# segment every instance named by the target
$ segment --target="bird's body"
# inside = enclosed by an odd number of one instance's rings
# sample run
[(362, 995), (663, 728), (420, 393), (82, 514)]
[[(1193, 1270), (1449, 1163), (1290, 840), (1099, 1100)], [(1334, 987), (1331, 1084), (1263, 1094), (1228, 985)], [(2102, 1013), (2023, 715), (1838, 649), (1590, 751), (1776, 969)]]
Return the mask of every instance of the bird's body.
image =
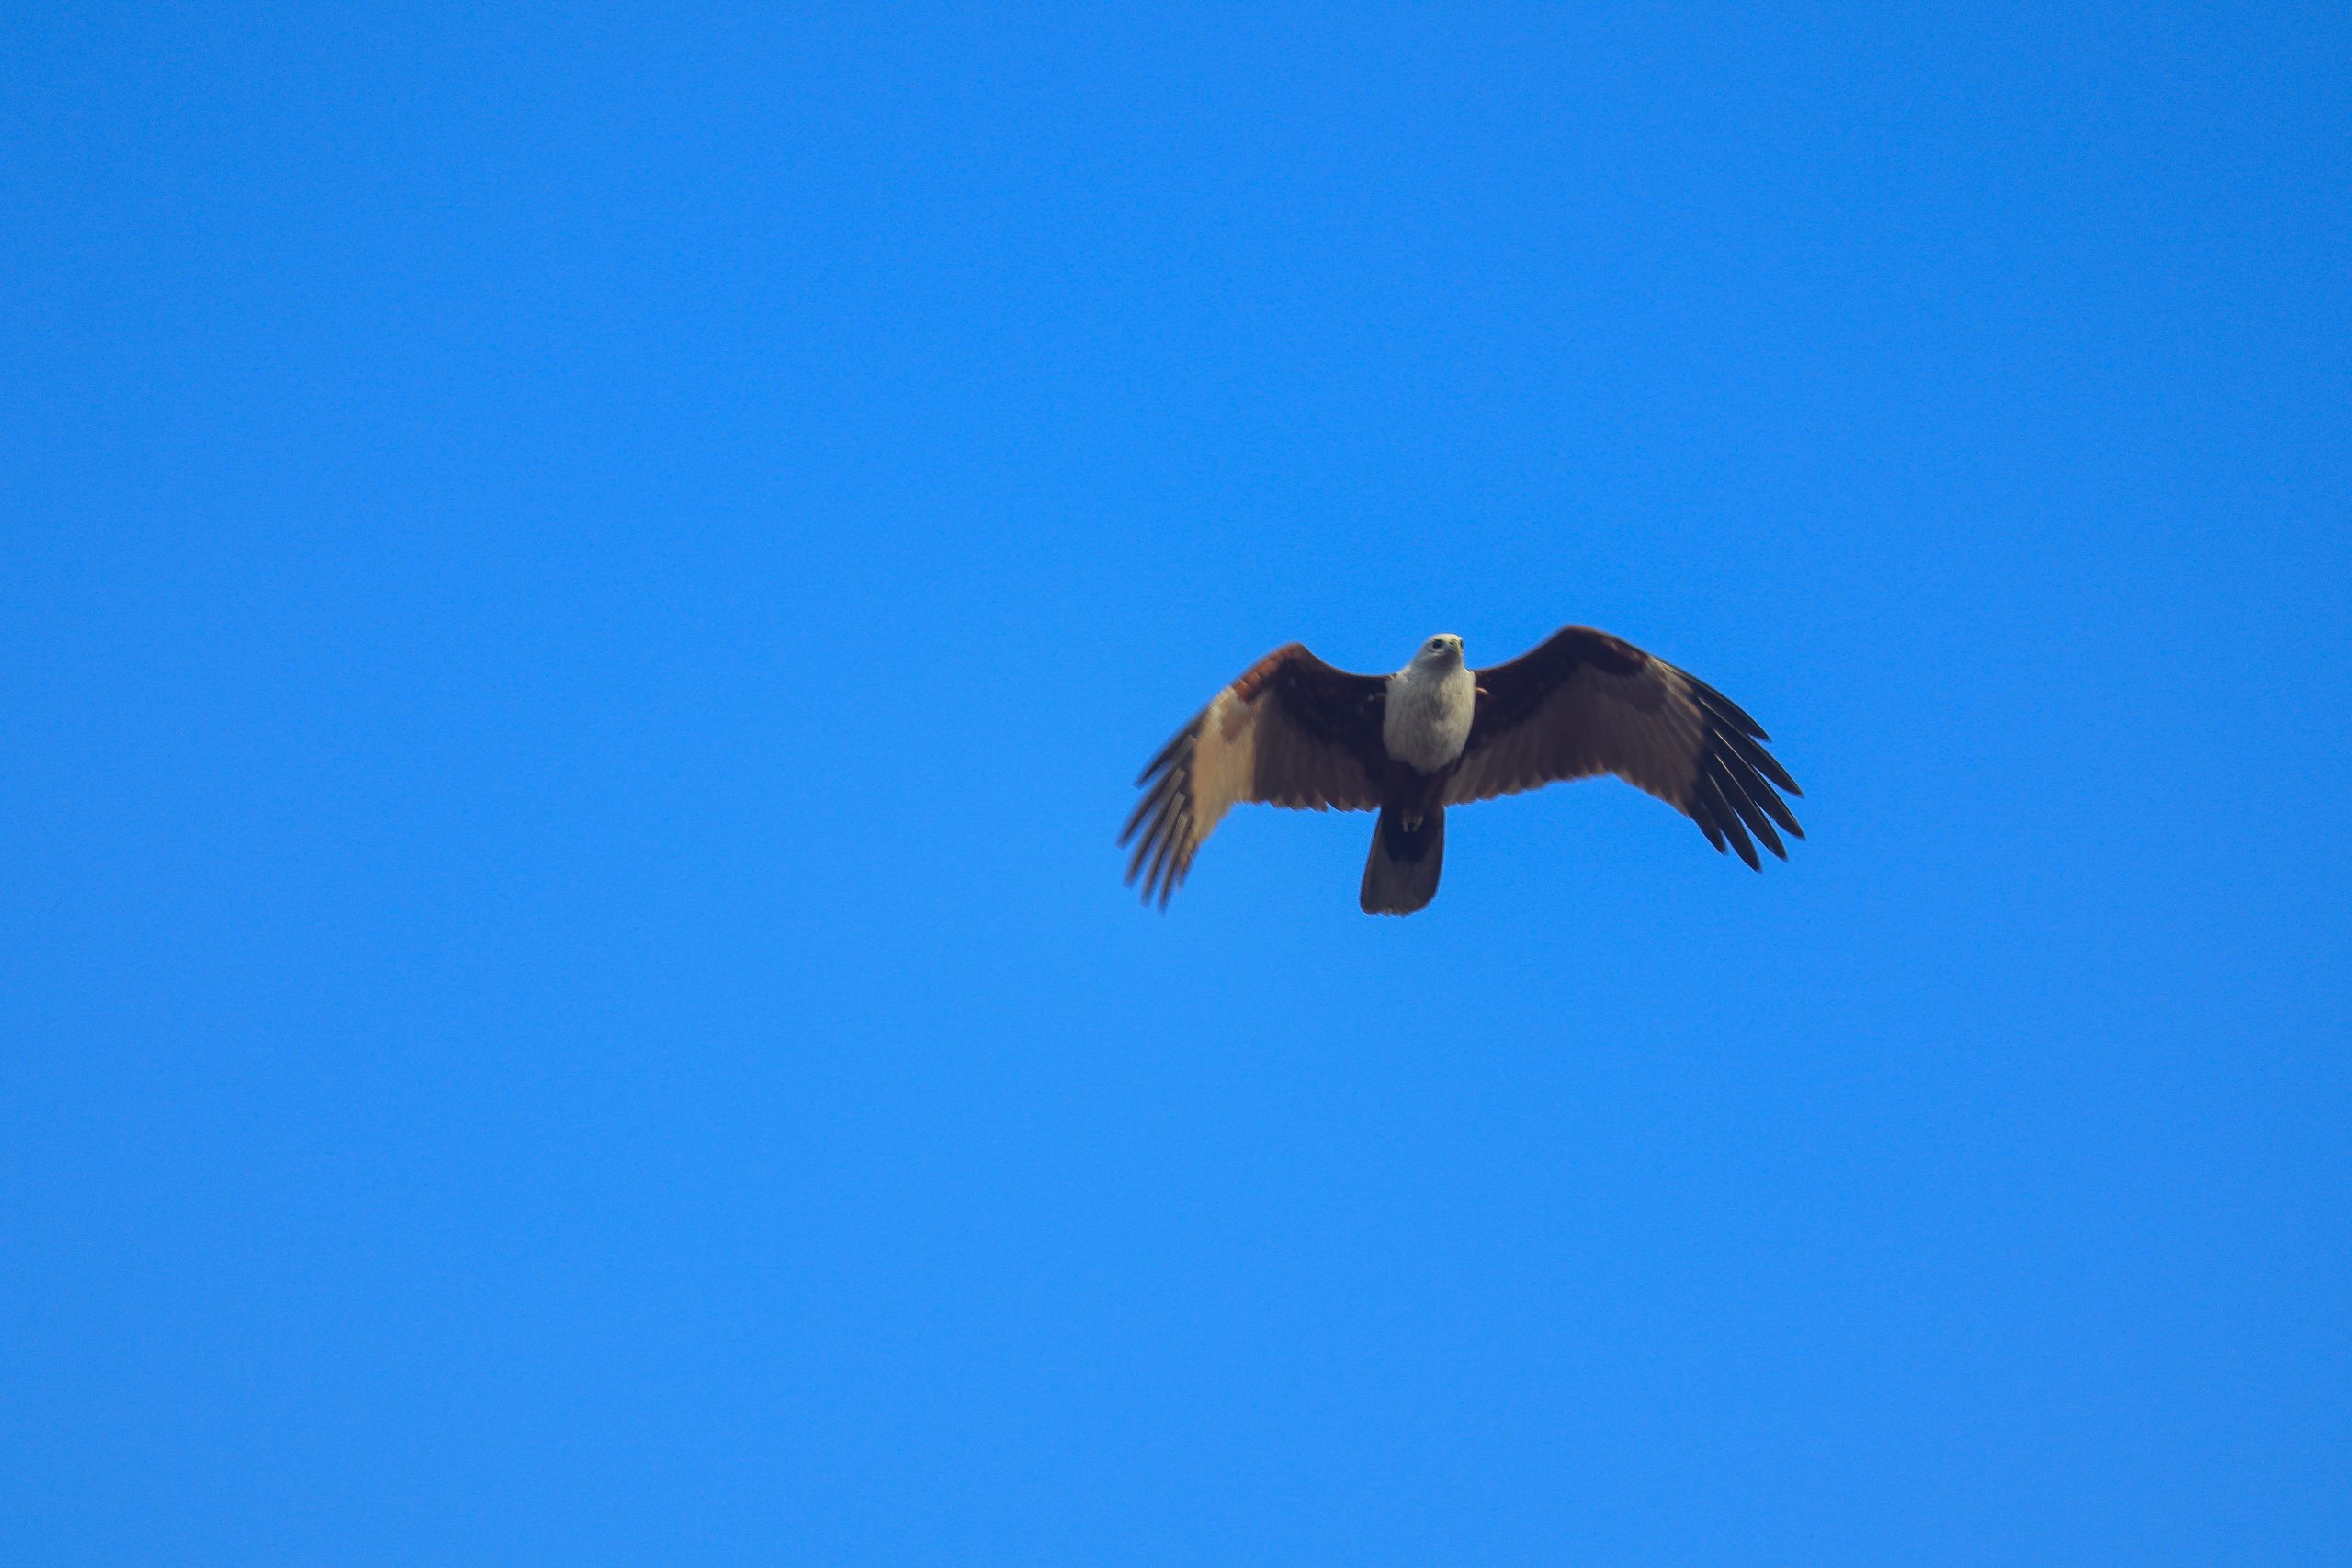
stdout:
[(1467, 742), (1475, 717), (1476, 681), (1463, 658), (1460, 637), (1444, 633), (1429, 639), (1404, 668), (1385, 680), (1380, 738), (1387, 761), (1383, 774), (1381, 815), (1367, 858), (1359, 903), (1368, 912), (1407, 913), (1425, 906), (1435, 892), (1443, 857), (1443, 787)]
[(1351, 674), (1324, 663), (1297, 643), (1274, 651), (1227, 687), (1152, 761), (1137, 783), (1147, 790), (1120, 841), (1140, 835), (1128, 873), (1164, 905), (1223, 812), (1246, 800), (1298, 807), (1379, 811), (1359, 902), (1368, 913), (1412, 913), (1433, 897), (1442, 866), (1445, 807), (1535, 787), (1547, 782), (1611, 772), (1689, 814), (1718, 851), (1736, 850), (1750, 867), (1760, 866), (1751, 837), (1785, 859), (1774, 825), (1801, 839), (1802, 831), (1774, 786), (1796, 795), (1796, 784), (1761, 747), (1762, 728), (1712, 687), (1605, 633), (1570, 626), (1510, 663), (1474, 671), (1464, 660), (1461, 637), (1431, 637), (1400, 671), (1385, 677)]
[(1463, 658), (1460, 637), (1445, 635), (1431, 638), (1403, 669), (1387, 678), (1381, 739), (1389, 757), (1424, 774), (1439, 774), (1458, 761), (1469, 736), (1475, 711), (1476, 681)]

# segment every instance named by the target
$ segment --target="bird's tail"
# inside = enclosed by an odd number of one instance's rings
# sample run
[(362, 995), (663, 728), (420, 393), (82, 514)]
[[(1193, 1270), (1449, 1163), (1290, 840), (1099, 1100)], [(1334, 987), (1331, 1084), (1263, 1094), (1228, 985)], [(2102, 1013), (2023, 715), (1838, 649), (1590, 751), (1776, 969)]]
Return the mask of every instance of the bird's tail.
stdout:
[(1361, 908), (1367, 913), (1409, 914), (1425, 907), (1432, 899), (1439, 884), (1443, 848), (1443, 807), (1432, 804), (1414, 828), (1406, 828), (1404, 812), (1392, 804), (1382, 807), (1368, 857), (1360, 895)]

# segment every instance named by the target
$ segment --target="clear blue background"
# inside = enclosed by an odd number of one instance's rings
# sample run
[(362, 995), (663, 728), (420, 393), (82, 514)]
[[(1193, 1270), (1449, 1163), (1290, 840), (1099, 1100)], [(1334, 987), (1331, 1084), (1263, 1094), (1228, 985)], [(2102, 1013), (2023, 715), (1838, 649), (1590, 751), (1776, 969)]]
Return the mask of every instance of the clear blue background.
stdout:
[[(0, 1556), (23, 1563), (1010, 1562), (2280, 1563), (2352, 1561), (2352, 16), (2308, 7), (1020, 9), (269, 10), (17, 7), (0, 36)], [(1445, 628), (1491, 663), (1570, 620), (1610, 627), (1717, 683), (1773, 729), (1812, 840), (1758, 878), (1633, 790), (1588, 783), (1459, 813), (1438, 903), (1405, 922), (1355, 910), (1368, 818), (1238, 813), (1166, 917), (1137, 908), (1113, 846), (1136, 767), (1227, 678), (1283, 640), (1374, 671)]]

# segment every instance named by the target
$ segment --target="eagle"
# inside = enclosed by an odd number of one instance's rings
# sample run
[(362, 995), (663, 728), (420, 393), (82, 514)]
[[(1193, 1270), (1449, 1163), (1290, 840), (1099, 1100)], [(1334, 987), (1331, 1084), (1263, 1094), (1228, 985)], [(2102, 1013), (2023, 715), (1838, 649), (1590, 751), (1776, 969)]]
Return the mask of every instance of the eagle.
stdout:
[(1770, 738), (1747, 713), (1708, 684), (1616, 637), (1589, 627), (1567, 626), (1511, 662), (1474, 670), (1466, 665), (1460, 636), (1431, 636), (1396, 674), (1368, 676), (1335, 669), (1295, 642), (1268, 653), (1221, 691), (1159, 751), (1136, 780), (1143, 794), (1118, 841), (1136, 843), (1125, 879), (1163, 908), (1187, 876), (1199, 848), (1229, 808), (1245, 801), (1315, 809), (1378, 811), (1359, 897), (1365, 913), (1407, 915), (1429, 905), (1440, 883), (1446, 807), (1535, 788), (1549, 782), (1612, 773), (1683, 812), (1719, 852), (1736, 852), (1750, 869), (1761, 870), (1757, 842), (1785, 862), (1781, 834), (1804, 836), (1781, 793), (1803, 795), (1790, 774), (1762, 746)]

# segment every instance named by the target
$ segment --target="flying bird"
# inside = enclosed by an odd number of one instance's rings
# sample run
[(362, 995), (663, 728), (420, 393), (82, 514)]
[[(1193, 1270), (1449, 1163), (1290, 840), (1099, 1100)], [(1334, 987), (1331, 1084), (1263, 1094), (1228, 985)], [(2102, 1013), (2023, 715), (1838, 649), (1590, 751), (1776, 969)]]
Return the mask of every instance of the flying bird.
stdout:
[(1365, 913), (1408, 914), (1426, 907), (1439, 886), (1447, 807), (1528, 790), (1550, 782), (1612, 773), (1684, 812), (1719, 852), (1736, 852), (1751, 869), (1761, 869), (1755, 840), (1785, 861), (1780, 831), (1804, 837), (1780, 791), (1801, 796), (1796, 782), (1761, 746), (1770, 737), (1745, 711), (1702, 681), (1611, 635), (1570, 626), (1513, 661), (1476, 671), (1466, 665), (1458, 635), (1430, 637), (1401, 671), (1386, 676), (1343, 672), (1294, 642), (1265, 656), (1224, 689), (1158, 753), (1136, 781), (1144, 793), (1118, 842), (1136, 841), (1126, 877), (1164, 908), (1217, 822), (1237, 803), (1379, 812), (1359, 896)]

